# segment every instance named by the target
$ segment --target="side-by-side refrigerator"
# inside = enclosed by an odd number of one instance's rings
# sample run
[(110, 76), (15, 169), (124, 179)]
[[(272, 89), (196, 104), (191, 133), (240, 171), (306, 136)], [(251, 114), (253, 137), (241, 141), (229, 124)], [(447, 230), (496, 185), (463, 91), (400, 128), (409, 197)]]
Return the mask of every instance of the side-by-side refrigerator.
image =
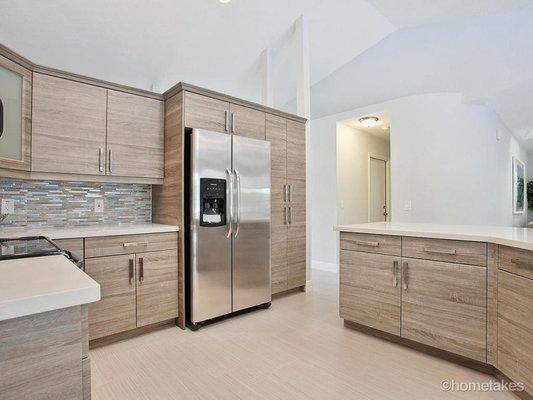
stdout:
[(208, 320), (257, 306), (269, 307), (271, 298), (270, 249), (271, 216), (270, 173), (270, 142), (224, 133), (194, 129), (187, 132), (190, 136), (188, 148), (189, 154), (188, 184), (189, 208), (188, 256), (189, 327), (196, 329)]

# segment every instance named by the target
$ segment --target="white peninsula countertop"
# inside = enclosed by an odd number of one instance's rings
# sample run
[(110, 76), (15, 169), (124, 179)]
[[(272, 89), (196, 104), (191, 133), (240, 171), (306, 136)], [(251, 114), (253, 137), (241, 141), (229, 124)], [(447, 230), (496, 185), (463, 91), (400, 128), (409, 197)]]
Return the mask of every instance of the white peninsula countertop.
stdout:
[(387, 235), (432, 238), (484, 242), (492, 243), (530, 250), (533, 250), (533, 228), (502, 227), (494, 226), (443, 225), (439, 224), (411, 223), (387, 222), (370, 223), (346, 225), (335, 225), (334, 230), (342, 232), (348, 232)]
[(15, 238), (23, 236), (45, 236), (51, 239), (64, 239), (83, 238), (107, 236), (114, 236), (140, 234), (160, 233), (169, 232), (175, 232), (179, 231), (179, 225), (170, 225), (151, 223), (141, 223), (139, 224), (102, 224), (87, 226), (67, 226), (58, 228), (54, 227), (32, 228), (0, 228), (0, 238)]
[(61, 255), (31, 257), (0, 261), (0, 321), (89, 303), (100, 300), (100, 285), (65, 257)]

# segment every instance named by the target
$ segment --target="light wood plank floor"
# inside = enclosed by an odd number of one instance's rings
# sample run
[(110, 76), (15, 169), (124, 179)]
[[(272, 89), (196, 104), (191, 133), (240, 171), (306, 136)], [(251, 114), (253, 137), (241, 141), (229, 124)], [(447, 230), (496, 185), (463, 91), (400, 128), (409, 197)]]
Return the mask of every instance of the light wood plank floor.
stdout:
[(511, 393), (445, 392), (440, 389), (442, 380), (454, 380), (458, 382), (481, 382), (491, 380), (488, 376), (437, 358), (345, 328), (338, 314), (338, 295), (337, 274), (313, 270), (313, 289), (306, 293), (299, 292), (275, 299), (271, 308), (244, 315), (192, 332), (170, 327), (132, 339), (91, 350), (93, 400), (176, 399), (221, 400), (226, 399), (315, 399), (319, 400), (342, 399), (424, 399), (516, 399)]

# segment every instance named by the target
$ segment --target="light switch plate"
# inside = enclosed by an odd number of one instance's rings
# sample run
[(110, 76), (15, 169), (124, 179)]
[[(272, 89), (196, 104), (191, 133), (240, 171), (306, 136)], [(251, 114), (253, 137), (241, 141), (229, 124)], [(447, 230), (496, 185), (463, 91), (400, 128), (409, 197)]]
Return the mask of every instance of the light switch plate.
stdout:
[(411, 200), (405, 200), (404, 203), (404, 210), (407, 211), (411, 211), (412, 207), (412, 204)]
[(100, 198), (96, 198), (94, 204), (94, 211), (97, 213), (103, 213), (104, 211), (104, 200)]
[(14, 199), (2, 199), (1, 204), (1, 208), (0, 213), (5, 214), (14, 214)]

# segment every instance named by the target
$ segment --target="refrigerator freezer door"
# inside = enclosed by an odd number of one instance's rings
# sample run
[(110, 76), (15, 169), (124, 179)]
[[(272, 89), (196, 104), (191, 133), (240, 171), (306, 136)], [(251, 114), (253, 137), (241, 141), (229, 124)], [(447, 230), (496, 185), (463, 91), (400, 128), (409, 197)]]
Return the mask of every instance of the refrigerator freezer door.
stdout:
[[(232, 312), (231, 238), (228, 234), (230, 219), (229, 182), (230, 177), (227, 172), (231, 171), (231, 135), (194, 129), (192, 133), (191, 142), (191, 166), (190, 175), (191, 192), (190, 215), (190, 280), (191, 322), (196, 323)], [(210, 226), (211, 219), (203, 218), (203, 227), (200, 223), (201, 210), (205, 210), (207, 205), (202, 200), (200, 190), (202, 181), (205, 190), (206, 183), (215, 182), (220, 184), (224, 179), (226, 188), (225, 208), (226, 224), (222, 225), (215, 223)], [(220, 192), (216, 192), (216, 196), (220, 196)]]
[(233, 135), (233, 170), (235, 178), (234, 191), (235, 202), (233, 241), (233, 312), (271, 301), (270, 246), (270, 220), (271, 216), (270, 177), (270, 142)]

